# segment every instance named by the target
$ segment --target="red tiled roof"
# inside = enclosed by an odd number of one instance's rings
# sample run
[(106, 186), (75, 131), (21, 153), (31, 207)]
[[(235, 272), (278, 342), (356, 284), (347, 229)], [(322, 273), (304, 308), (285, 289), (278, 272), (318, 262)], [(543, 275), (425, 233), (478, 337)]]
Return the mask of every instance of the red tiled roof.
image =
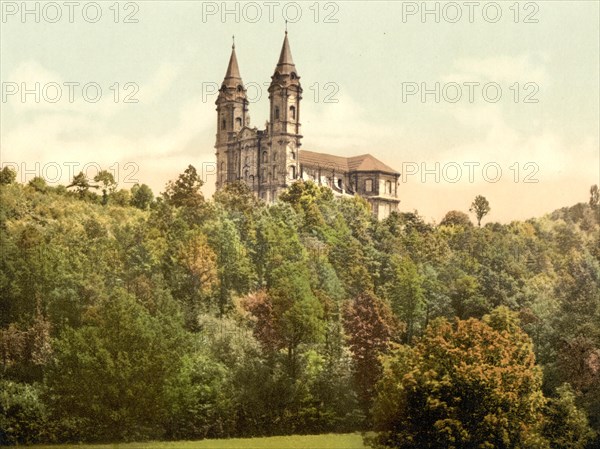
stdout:
[(347, 158), (323, 153), (319, 153), (305, 150), (299, 150), (299, 157), (300, 163), (309, 166), (318, 166), (346, 172), (359, 171), (378, 171), (395, 174), (399, 174), (397, 171), (377, 159), (370, 154), (366, 154)]

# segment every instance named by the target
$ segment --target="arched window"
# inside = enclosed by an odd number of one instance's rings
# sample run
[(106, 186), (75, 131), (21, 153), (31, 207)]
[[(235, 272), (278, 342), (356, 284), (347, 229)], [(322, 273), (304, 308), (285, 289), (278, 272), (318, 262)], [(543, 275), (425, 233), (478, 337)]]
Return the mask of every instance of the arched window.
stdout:
[(292, 120), (295, 120), (296, 118), (296, 107), (294, 106), (290, 106), (290, 116)]
[(279, 107), (276, 106), (274, 112), (274, 119), (277, 120), (278, 120), (280, 116), (280, 112)]
[(236, 117), (236, 125), (238, 129), (241, 128), (242, 124), (242, 120), (239, 116), (237, 119)]
[(267, 163), (268, 161), (268, 154), (265, 150), (262, 154), (262, 161), (263, 163)]
[(296, 154), (293, 150), (290, 154), (291, 155), (291, 159), (294, 160), (296, 159)]

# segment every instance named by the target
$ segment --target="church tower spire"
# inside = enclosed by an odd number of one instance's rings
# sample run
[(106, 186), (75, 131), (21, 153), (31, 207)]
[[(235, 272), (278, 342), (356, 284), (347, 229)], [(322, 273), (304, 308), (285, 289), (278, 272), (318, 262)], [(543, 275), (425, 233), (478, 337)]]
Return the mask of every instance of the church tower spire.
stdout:
[(224, 84), (227, 83), (242, 83), (235, 49), (235, 41), (233, 41), (231, 54), (228, 66), (224, 80)]
[(278, 189), (288, 185), (296, 179), (299, 173), (299, 161), (298, 152), (301, 145), (300, 122), (300, 101), (302, 97), (302, 89), (296, 67), (293, 61), (287, 30), (286, 30), (280, 54), (269, 89), (270, 109), (270, 122), (268, 132), (274, 159), (279, 161), (273, 180)]
[(239, 155), (229, 148), (239, 132), (250, 124), (250, 120), (248, 112), (248, 102), (245, 88), (241, 77), (235, 49), (235, 41), (234, 41), (226, 73), (215, 103), (217, 107), (217, 131), (215, 147), (217, 151), (217, 188), (237, 179), (236, 168), (239, 164)]
[(282, 74), (289, 74), (295, 71), (295, 67), (292, 56), (289, 43), (287, 30), (285, 36), (276, 70), (277, 71)]

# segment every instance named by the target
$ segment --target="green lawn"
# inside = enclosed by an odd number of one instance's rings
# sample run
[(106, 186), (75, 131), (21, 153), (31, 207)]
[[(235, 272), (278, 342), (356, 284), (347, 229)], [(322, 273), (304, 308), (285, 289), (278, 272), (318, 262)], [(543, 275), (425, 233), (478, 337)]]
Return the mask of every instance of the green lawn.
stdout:
[(244, 439), (234, 439), (164, 442), (133, 443), (96, 445), (67, 445), (45, 446), (34, 446), (35, 449), (66, 449), (70, 448), (83, 449), (200, 449), (365, 449), (361, 435), (357, 433), (347, 434), (300, 435)]

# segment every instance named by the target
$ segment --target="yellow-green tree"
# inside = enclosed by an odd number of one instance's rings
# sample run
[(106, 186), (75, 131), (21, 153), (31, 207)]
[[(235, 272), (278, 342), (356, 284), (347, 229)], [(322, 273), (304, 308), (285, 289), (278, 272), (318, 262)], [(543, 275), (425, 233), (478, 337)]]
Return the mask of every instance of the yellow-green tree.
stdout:
[(537, 366), (529, 337), (521, 330), (514, 315), (505, 308), (498, 308), (481, 320), (471, 319), (452, 323), (442, 319), (434, 321), (414, 348), (403, 346), (384, 359), (384, 373), (377, 387), (378, 394), (374, 406), (374, 422), (379, 433), (370, 443), (378, 448), (462, 448), (542, 448), (547, 446), (539, 431), (543, 419), (544, 398), (541, 391), (542, 376)]

